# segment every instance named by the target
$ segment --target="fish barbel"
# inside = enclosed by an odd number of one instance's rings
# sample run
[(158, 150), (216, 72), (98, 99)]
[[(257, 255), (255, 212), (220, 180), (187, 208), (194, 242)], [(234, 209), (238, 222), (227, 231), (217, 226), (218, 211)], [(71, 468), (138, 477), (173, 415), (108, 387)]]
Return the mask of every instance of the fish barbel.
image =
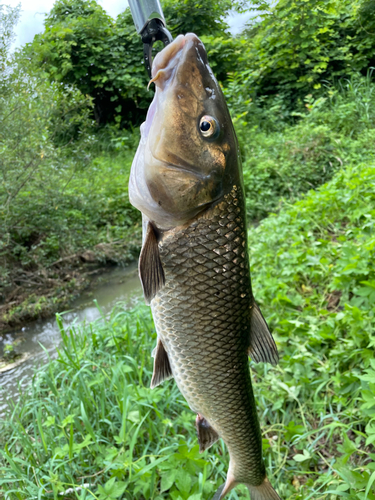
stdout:
[(248, 355), (257, 362), (262, 361), (277, 364), (278, 358), (276, 346), (252, 293), (247, 246), (247, 233), (241, 161), (236, 136), (222, 92), (208, 64), (205, 47), (195, 34), (179, 36), (155, 57), (152, 75), (157, 90), (141, 130), (141, 139), (132, 167), (129, 186), (130, 202), (143, 213), (143, 243), (139, 263), (139, 272), (146, 300), (151, 306), (158, 338), (154, 354), (154, 369), (151, 388), (172, 376), (192, 410), (197, 414), (196, 425), (201, 453), (222, 437), (229, 451), (230, 461), (226, 482), (216, 493), (214, 499), (222, 499), (237, 483), (247, 484), (252, 500), (279, 500), (279, 496), (268, 481), (262, 456), (262, 441), (248, 365)]

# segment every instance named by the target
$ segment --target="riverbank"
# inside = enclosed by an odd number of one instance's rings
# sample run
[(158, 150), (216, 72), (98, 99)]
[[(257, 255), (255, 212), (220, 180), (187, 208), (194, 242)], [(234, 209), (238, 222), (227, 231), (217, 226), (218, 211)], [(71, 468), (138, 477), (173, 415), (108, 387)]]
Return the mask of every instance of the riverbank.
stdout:
[[(282, 498), (297, 500), (305, 498), (335, 499), (344, 495), (349, 500), (374, 499), (374, 430), (370, 423), (375, 417), (374, 316), (375, 167), (360, 165), (338, 173), (328, 184), (279, 214), (263, 221), (249, 233), (250, 252), (254, 294), (271, 326), (281, 354), (280, 364), (274, 368), (265, 364), (251, 364), (254, 387), (263, 434), (263, 450), (270, 480)], [(121, 303), (102, 319), (82, 326), (64, 327), (63, 319), (58, 319), (62, 344), (58, 357), (36, 372), (29, 389), (25, 390), (18, 404), (10, 409), (0, 427), (0, 493), (6, 499), (57, 498), (61, 492), (65, 498), (99, 499), (103, 498), (208, 500), (223, 481), (228, 464), (227, 452), (220, 441), (201, 456), (198, 451), (193, 414), (187, 407), (172, 379), (154, 390), (149, 389), (152, 370), (151, 353), (157, 339), (149, 307), (141, 305), (127, 312)], [(239, 487), (232, 498), (249, 498), (244, 489)]]
[(3, 302), (0, 306), (0, 333), (5, 333), (10, 330), (40, 318), (45, 318), (65, 309), (84, 291), (95, 283), (100, 275), (104, 273), (109, 266), (118, 265), (127, 265), (137, 259), (141, 242), (141, 233), (139, 228), (135, 228), (128, 237), (123, 240), (110, 243), (100, 243), (93, 248), (84, 250), (73, 255), (64, 257), (46, 267), (39, 267), (33, 271), (28, 271), (18, 267), (12, 268), (9, 276), (12, 284), (3, 289)]
[[(141, 242), (141, 232), (140, 215), (129, 203), (127, 189), (130, 167), (134, 152), (134, 146), (123, 147), (121, 153), (112, 147), (108, 152), (101, 150), (87, 151), (87, 165), (78, 166), (69, 161), (59, 173), (53, 193), (38, 184), (32, 192), (27, 191), (14, 201), (7, 217), (0, 217), (0, 227), (3, 231), (3, 238), (0, 245), (0, 333), (38, 318), (42, 318), (64, 309), (90, 284), (98, 272), (110, 265), (127, 265), (137, 258)], [(101, 147), (110, 142), (107, 136)], [(93, 146), (98, 147), (99, 136)], [(137, 132), (134, 132), (134, 142), (138, 137)]]
[[(7, 407), (6, 402), (9, 398), (18, 401), (20, 386), (27, 387), (37, 367), (45, 365), (51, 359), (55, 359), (57, 355), (56, 349), (61, 345), (61, 335), (54, 315), (44, 319), (40, 318), (0, 336), (0, 421), (4, 415)], [(128, 309), (143, 301), (141, 286), (138, 275), (137, 263), (133, 262), (129, 267), (113, 266), (102, 271), (87, 289), (81, 293), (79, 297), (69, 304), (69, 309), (65, 309), (61, 314), (66, 328), (71, 325), (83, 322), (92, 322), (103, 315), (109, 314), (119, 301)], [(7, 361), (4, 365), (1, 360), (1, 353), (6, 353)]]
[[(133, 131), (125, 145), (114, 135), (119, 145), (116, 150), (108, 137), (102, 144), (112, 144), (110, 152), (100, 151), (93, 154), (88, 150), (87, 164), (78, 166), (71, 161), (58, 172), (52, 194), (45, 187), (50, 181), (48, 168), (44, 183), (19, 195), (15, 200), (7, 217), (0, 217), (0, 227), (4, 235), (0, 248), (0, 332), (65, 308), (71, 300), (86, 288), (97, 268), (112, 264), (126, 264), (137, 257), (141, 242), (141, 215), (130, 204), (127, 190), (130, 168), (139, 138), (139, 131)], [(249, 221), (259, 221), (271, 212), (279, 209), (283, 202), (296, 200), (308, 189), (329, 179), (346, 160), (339, 150), (340, 144), (332, 154), (335, 133), (327, 127), (313, 127), (309, 121), (303, 119), (295, 126), (284, 125), (277, 131), (264, 132), (239, 121), (237, 128), (242, 149), (245, 188)], [(340, 163), (332, 158), (333, 154), (344, 159)], [(305, 153), (315, 147), (315, 153)]]

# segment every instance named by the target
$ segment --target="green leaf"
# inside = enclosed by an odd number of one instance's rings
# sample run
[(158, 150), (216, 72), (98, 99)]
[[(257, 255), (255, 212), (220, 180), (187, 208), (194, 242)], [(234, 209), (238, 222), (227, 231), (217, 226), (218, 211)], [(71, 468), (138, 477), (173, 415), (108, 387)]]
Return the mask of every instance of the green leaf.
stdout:
[(160, 491), (163, 492), (169, 490), (174, 483), (178, 470), (174, 469), (164, 472), (161, 478), (161, 482)]
[(185, 493), (186, 494), (190, 492), (192, 480), (190, 474), (182, 470), (178, 470), (176, 476), (175, 482), (177, 487), (181, 493)]

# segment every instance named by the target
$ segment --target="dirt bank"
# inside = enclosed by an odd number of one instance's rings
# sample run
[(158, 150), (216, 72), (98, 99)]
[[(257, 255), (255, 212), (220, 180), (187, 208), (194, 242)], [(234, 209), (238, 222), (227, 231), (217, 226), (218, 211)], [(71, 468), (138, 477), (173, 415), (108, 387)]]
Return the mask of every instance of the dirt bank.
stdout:
[(136, 231), (130, 241), (121, 240), (105, 244), (101, 243), (90, 249), (85, 249), (72, 255), (63, 256), (58, 260), (45, 267), (41, 264), (30, 267), (20, 266), (19, 262), (15, 261), (13, 266), (8, 264), (9, 273), (8, 278), (9, 285), (5, 288), (0, 286), (0, 334), (33, 320), (49, 316), (57, 311), (66, 309), (72, 300), (78, 296), (106, 267), (121, 264), (127, 264), (138, 257), (141, 240), (139, 231)]

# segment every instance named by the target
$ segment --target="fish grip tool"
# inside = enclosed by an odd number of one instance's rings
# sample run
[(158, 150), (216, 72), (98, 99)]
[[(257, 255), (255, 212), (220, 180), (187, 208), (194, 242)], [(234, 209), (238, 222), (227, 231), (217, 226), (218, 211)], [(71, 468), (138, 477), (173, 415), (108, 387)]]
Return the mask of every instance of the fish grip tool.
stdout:
[(129, 0), (129, 4), (134, 22), (137, 32), (141, 37), (143, 44), (143, 50), (145, 65), (150, 78), (151, 78), (152, 62), (152, 48), (154, 43), (159, 40), (166, 46), (174, 40), (166, 27), (165, 20), (159, 0)]

